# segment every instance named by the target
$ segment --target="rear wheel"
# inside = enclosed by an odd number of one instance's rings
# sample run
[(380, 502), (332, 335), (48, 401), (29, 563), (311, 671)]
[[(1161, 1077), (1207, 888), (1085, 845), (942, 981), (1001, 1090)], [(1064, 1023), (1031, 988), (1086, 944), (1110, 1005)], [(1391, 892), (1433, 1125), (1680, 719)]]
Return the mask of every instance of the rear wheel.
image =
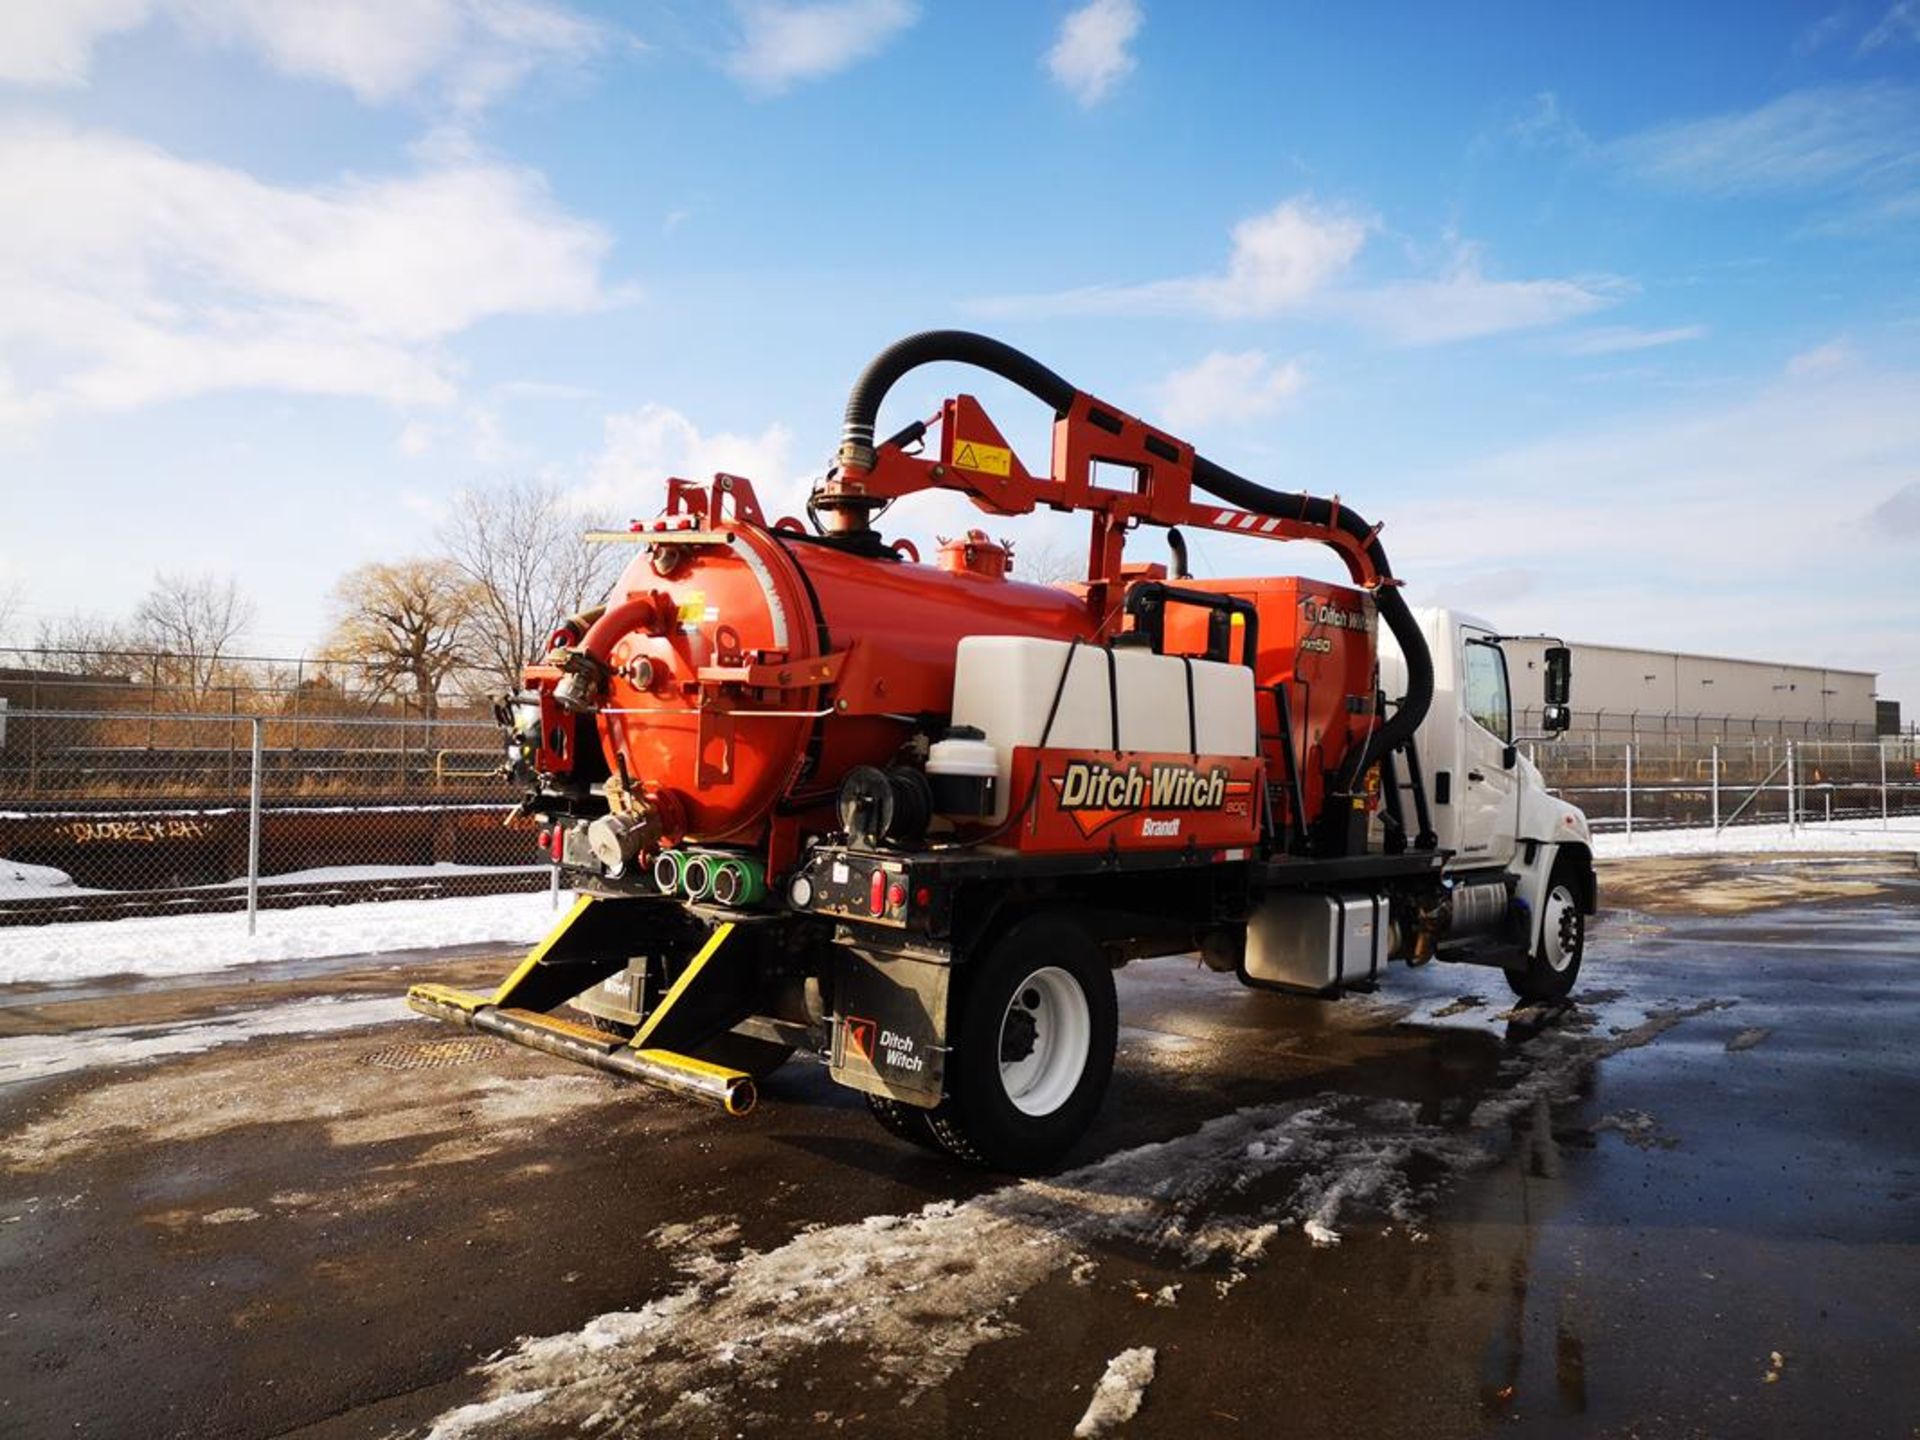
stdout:
[(1585, 917), (1581, 907), (1579, 878), (1574, 863), (1563, 858), (1555, 864), (1543, 902), (1541, 934), (1524, 969), (1505, 971), (1510, 987), (1519, 998), (1529, 1001), (1556, 1001), (1566, 998), (1576, 982), (1583, 957)]
[(929, 1127), (928, 1118), (929, 1112), (924, 1108), (869, 1094), (866, 1099), (871, 1114), (880, 1125), (896, 1137), (922, 1147), (938, 1151), (945, 1149)]
[(1019, 1174), (1042, 1170), (1054, 1164), (1090, 1128), (1110, 1078), (1117, 1039), (1117, 1006), (1111, 969), (1084, 929), (1066, 915), (1042, 914), (1021, 922), (968, 968), (949, 1040), (945, 1101), (927, 1116), (927, 1128), (946, 1150), (971, 1162)]

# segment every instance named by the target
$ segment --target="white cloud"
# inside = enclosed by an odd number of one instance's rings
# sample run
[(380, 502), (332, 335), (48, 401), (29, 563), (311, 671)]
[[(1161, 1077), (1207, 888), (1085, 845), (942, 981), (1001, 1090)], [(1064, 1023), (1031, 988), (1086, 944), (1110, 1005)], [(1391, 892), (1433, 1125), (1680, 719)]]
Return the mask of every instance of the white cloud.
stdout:
[(118, 409), (219, 390), (256, 389), (380, 398), (402, 404), (438, 404), (455, 398), (453, 369), (441, 346), (447, 338), (495, 315), (583, 312), (610, 302), (598, 275), (610, 241), (601, 229), (558, 210), (536, 174), (482, 159), (432, 166), (399, 177), (347, 179), (314, 187), (278, 186), (118, 136), (51, 125), (0, 125), (0, 191), (9, 197), (9, 222), (0, 228), (0, 425), (76, 410)]
[(1868, 518), (1870, 525), (1891, 535), (1901, 537), (1920, 536), (1920, 479), (1901, 486), (1871, 511)]
[(1506, 568), (1540, 570), (1544, 577), (1534, 593), (1493, 617), (1520, 628), (1553, 628), (1583, 639), (1776, 658), (1827, 656), (1832, 664), (1881, 670), (1884, 694), (1920, 697), (1920, 602), (1908, 581), (1920, 528), (1915, 476), (1920, 474), (1920, 375), (1853, 367), (1788, 370), (1743, 396), (1702, 407), (1614, 418), (1606, 424), (1520, 446), (1408, 480), (1406, 501), (1355, 498), (1369, 518), (1389, 520), (1385, 542), (1415, 601)]
[(250, 51), (282, 74), (340, 84), (365, 101), (383, 104), (432, 81), (456, 109), (477, 110), (542, 66), (579, 64), (603, 48), (609, 34), (603, 26), (542, 0), (196, 0), (10, 0), (0, 11), (0, 79), (30, 84), (68, 86), (87, 83), (96, 47), (109, 38), (164, 18), (203, 42)]
[(1276, 363), (1259, 350), (1239, 352), (1213, 352), (1191, 367), (1170, 374), (1160, 385), (1160, 412), (1173, 428), (1198, 427), (1218, 422), (1243, 423), (1271, 413), (1296, 393), (1305, 379), (1297, 362)]
[(1872, 29), (1862, 37), (1858, 47), (1859, 53), (1865, 54), (1892, 44), (1920, 42), (1920, 5), (1916, 5), (1915, 0), (1896, 0)]
[(408, 423), (403, 427), (396, 440), (397, 447), (402, 454), (410, 458), (417, 458), (425, 455), (432, 449), (435, 439), (434, 427), (424, 422), (415, 420)]
[(1566, 337), (1560, 347), (1563, 353), (1576, 356), (1595, 356), (1631, 352), (1662, 347), (1704, 338), (1709, 331), (1701, 323), (1682, 326), (1657, 329), (1647, 329), (1624, 326), (1601, 326), (1578, 331)]
[(1556, 92), (1544, 91), (1535, 94), (1508, 127), (1508, 133), (1526, 150), (1562, 150), (1577, 154), (1584, 153), (1591, 148), (1593, 142), (1565, 110)]
[(1128, 48), (1144, 22), (1138, 0), (1091, 0), (1065, 16), (1055, 43), (1046, 57), (1051, 74), (1084, 108), (1099, 104), (1137, 65)]
[(1843, 8), (1829, 13), (1808, 24), (1796, 37), (1791, 47), (1791, 53), (1798, 58), (1813, 54), (1822, 48), (1846, 27), (1850, 18), (1848, 11)]
[(987, 313), (1033, 316), (1111, 314), (1204, 315), (1224, 319), (1265, 318), (1301, 304), (1339, 277), (1357, 255), (1373, 226), (1372, 219), (1342, 207), (1321, 205), (1304, 196), (1286, 200), (1268, 211), (1241, 221), (1233, 229), (1231, 254), (1224, 273), (1175, 278), (1128, 286), (1102, 285), (1040, 295), (1003, 297), (976, 302), (972, 308)]
[(915, 0), (814, 0), (811, 4), (788, 0), (734, 0), (740, 31), (737, 44), (725, 60), (726, 71), (749, 90), (765, 95), (780, 94), (797, 82), (821, 79), (875, 55), (919, 17)]
[(1632, 289), (1629, 283), (1612, 276), (1497, 281), (1482, 274), (1477, 247), (1461, 245), (1446, 273), (1437, 278), (1394, 282), (1337, 296), (1330, 303), (1402, 346), (1426, 346), (1563, 323), (1608, 306)]
[(1920, 92), (1885, 82), (1792, 91), (1754, 109), (1663, 125), (1614, 142), (1605, 148), (1615, 162), (1645, 181), (1664, 188), (1717, 197), (1761, 195), (1858, 186), (1874, 188), (1910, 180), (1920, 171)]
[(588, 465), (586, 483), (576, 496), (582, 507), (598, 512), (629, 511), (635, 518), (656, 514), (665, 498), (665, 480), (674, 477), (707, 482), (717, 473), (737, 474), (751, 480), (769, 520), (802, 510), (808, 487), (795, 473), (792, 433), (783, 424), (771, 423), (757, 435), (703, 432), (689, 417), (671, 407), (650, 402), (631, 411), (606, 417), (602, 450)]
[(1810, 376), (1838, 370), (1852, 363), (1856, 357), (1853, 347), (1844, 339), (1835, 339), (1796, 354), (1788, 360), (1787, 372), (1794, 376)]

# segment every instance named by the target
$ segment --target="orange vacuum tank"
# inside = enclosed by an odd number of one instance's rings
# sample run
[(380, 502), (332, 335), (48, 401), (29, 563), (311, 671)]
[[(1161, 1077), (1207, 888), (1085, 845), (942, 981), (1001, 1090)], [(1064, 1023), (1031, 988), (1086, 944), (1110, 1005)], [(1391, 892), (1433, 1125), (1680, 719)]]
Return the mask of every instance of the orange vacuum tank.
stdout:
[(596, 708), (600, 739), (616, 782), (645, 796), (663, 819), (663, 840), (754, 845), (766, 839), (771, 817), (829, 805), (852, 766), (892, 764), (916, 728), (932, 730), (951, 711), (957, 641), (975, 631), (1072, 640), (1094, 632), (1084, 600), (1065, 590), (1016, 582), (963, 547), (949, 547), (935, 567), (888, 553), (855, 553), (793, 532), (742, 522), (693, 531), (636, 531), (640, 548), (612, 592), (612, 603), (580, 647), (602, 653), (605, 691)]

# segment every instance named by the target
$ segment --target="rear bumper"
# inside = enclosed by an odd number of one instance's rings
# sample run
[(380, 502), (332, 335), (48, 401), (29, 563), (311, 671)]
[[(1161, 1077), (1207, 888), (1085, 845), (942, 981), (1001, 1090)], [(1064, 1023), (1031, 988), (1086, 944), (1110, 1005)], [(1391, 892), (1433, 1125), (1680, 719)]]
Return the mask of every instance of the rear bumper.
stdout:
[(752, 1109), (758, 1098), (752, 1076), (676, 1052), (655, 1048), (636, 1049), (621, 1037), (550, 1015), (496, 1006), (487, 997), (438, 985), (419, 985), (409, 991), (408, 1006), (422, 1015), (498, 1036), (509, 1041), (606, 1072), (719, 1105), (730, 1114), (743, 1115)]

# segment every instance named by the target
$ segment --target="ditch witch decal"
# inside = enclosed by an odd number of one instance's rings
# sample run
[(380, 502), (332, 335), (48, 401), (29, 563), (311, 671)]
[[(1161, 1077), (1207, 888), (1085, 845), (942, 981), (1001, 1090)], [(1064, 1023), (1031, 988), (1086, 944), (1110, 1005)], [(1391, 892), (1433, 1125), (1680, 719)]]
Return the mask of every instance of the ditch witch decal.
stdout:
[(1089, 837), (1118, 820), (1139, 811), (1232, 811), (1243, 814), (1251, 782), (1231, 779), (1225, 766), (1211, 766), (1205, 769), (1175, 761), (1130, 762), (1123, 768), (1096, 761), (1072, 760), (1052, 782), (1058, 808), (1072, 817), (1083, 836)]

